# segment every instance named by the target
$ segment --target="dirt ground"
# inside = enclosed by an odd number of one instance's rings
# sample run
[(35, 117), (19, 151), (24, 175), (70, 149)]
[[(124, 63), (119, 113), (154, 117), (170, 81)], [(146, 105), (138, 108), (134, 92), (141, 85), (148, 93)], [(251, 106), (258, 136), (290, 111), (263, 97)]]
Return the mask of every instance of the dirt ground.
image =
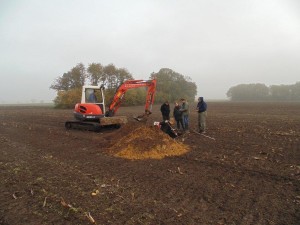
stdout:
[[(64, 129), (64, 122), (72, 118), (72, 110), (60, 110), (42, 107), (0, 107), (0, 225), (71, 224), (154, 224), (191, 225), (195, 224), (232, 225), (276, 224), (295, 225), (300, 223), (300, 103), (250, 103), (208, 102), (207, 137), (193, 132), (180, 136), (176, 141), (187, 146), (190, 151), (178, 156), (168, 156), (161, 159), (151, 159), (135, 160), (122, 158), (112, 154), (110, 149), (132, 131), (127, 126), (132, 126), (135, 121), (130, 119), (128, 125), (116, 130), (108, 130), (98, 133), (74, 130), (68, 131)], [(130, 118), (143, 112), (143, 107), (121, 107), (117, 115), (125, 115)], [(154, 121), (160, 121), (159, 106), (155, 106), (151, 117), (145, 126), (151, 126)], [(145, 135), (145, 140), (139, 140), (142, 152), (144, 147), (154, 145), (156, 140)], [(191, 109), (190, 121), (192, 130), (196, 127), (197, 113)]]

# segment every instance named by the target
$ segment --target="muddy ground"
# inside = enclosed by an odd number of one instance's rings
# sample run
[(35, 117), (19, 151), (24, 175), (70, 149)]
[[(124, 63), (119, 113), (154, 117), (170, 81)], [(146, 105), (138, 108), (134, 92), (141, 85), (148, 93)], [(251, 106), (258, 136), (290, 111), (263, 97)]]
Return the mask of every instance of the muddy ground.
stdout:
[[(116, 157), (107, 150), (131, 131), (123, 127), (118, 130), (109, 130), (97, 133), (74, 130), (68, 131), (64, 129), (64, 121), (72, 118), (72, 110), (60, 110), (42, 107), (0, 107), (0, 224), (4, 225), (33, 224), (91, 224), (94, 220), (96, 224), (215, 224), (247, 225), (262, 224), (280, 224), (293, 225), (300, 224), (300, 103), (232, 103), (210, 102), (207, 121), (208, 130), (206, 134), (213, 139), (191, 132), (180, 137), (176, 140), (189, 146), (189, 152), (182, 155), (155, 159), (133, 160)], [(143, 111), (143, 107), (121, 107), (118, 114), (127, 116), (138, 115)], [(159, 106), (155, 106), (147, 127), (154, 121), (160, 121)], [(190, 121), (194, 129), (197, 120), (196, 112), (191, 110)], [(141, 142), (141, 147), (156, 141), (145, 137), (145, 142)]]

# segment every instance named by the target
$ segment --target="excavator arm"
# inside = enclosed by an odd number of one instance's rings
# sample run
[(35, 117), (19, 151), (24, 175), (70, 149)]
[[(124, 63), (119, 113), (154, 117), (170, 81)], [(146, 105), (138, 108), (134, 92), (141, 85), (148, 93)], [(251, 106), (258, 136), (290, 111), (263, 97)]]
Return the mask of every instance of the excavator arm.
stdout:
[(111, 117), (115, 115), (121, 104), (123, 98), (126, 92), (130, 89), (142, 87), (147, 87), (147, 91), (145, 107), (145, 112), (142, 116), (138, 116), (140, 117), (151, 114), (152, 106), (153, 105), (156, 88), (156, 81), (155, 79), (153, 80), (128, 80), (121, 84), (117, 89), (114, 96), (112, 101), (109, 106), (109, 108), (106, 114), (107, 117)]

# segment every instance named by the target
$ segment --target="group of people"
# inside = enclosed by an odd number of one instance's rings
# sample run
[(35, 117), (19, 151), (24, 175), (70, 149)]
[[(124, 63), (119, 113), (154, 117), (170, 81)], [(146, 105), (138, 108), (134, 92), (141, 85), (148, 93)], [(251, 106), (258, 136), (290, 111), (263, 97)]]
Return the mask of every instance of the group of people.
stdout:
[[(177, 102), (175, 102), (175, 106), (173, 110), (173, 116), (176, 122), (177, 128), (178, 130), (182, 130), (186, 132), (189, 132), (189, 105), (186, 99), (182, 98), (181, 100), (180, 98), (181, 105)], [(201, 133), (205, 133), (206, 127), (207, 105), (202, 96), (198, 98), (198, 103), (196, 109), (198, 113), (198, 132)], [(170, 105), (168, 101), (165, 101), (161, 106), (160, 110), (162, 114), (163, 121), (162, 123), (163, 125), (165, 121), (170, 121)], [(97, 102), (97, 98), (94, 90), (89, 96), (88, 101), (88, 102), (95, 103)]]
[[(175, 106), (173, 112), (173, 116), (176, 121), (177, 129), (180, 130), (180, 129), (186, 132), (189, 132), (189, 105), (186, 99), (182, 98), (181, 100), (180, 98), (181, 105), (177, 102), (175, 102)], [(198, 132), (201, 133), (205, 133), (206, 127), (207, 104), (206, 103), (203, 98), (204, 97), (199, 97), (198, 99), (198, 103), (196, 109), (198, 113)], [(160, 110), (162, 114), (163, 120), (164, 121), (169, 121), (170, 119), (170, 105), (168, 101), (165, 101), (161, 106)]]

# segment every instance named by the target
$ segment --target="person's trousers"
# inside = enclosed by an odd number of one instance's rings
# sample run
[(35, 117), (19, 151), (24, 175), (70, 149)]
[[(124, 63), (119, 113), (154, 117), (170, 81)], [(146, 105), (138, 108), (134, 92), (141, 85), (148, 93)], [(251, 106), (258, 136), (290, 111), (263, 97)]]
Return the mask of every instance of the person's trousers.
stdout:
[(187, 115), (183, 115), (183, 118), (184, 130), (188, 130), (189, 126), (189, 116)]
[(204, 112), (198, 113), (198, 124), (199, 132), (201, 132), (205, 131), (206, 127), (206, 119), (207, 113), (206, 111)]
[(183, 120), (181, 119), (177, 120), (176, 119), (177, 124), (177, 128), (179, 131), (180, 128), (180, 124), (183, 130), (184, 128)]
[(163, 119), (163, 121), (168, 120), (170, 120), (170, 116), (168, 115), (162, 115)]

